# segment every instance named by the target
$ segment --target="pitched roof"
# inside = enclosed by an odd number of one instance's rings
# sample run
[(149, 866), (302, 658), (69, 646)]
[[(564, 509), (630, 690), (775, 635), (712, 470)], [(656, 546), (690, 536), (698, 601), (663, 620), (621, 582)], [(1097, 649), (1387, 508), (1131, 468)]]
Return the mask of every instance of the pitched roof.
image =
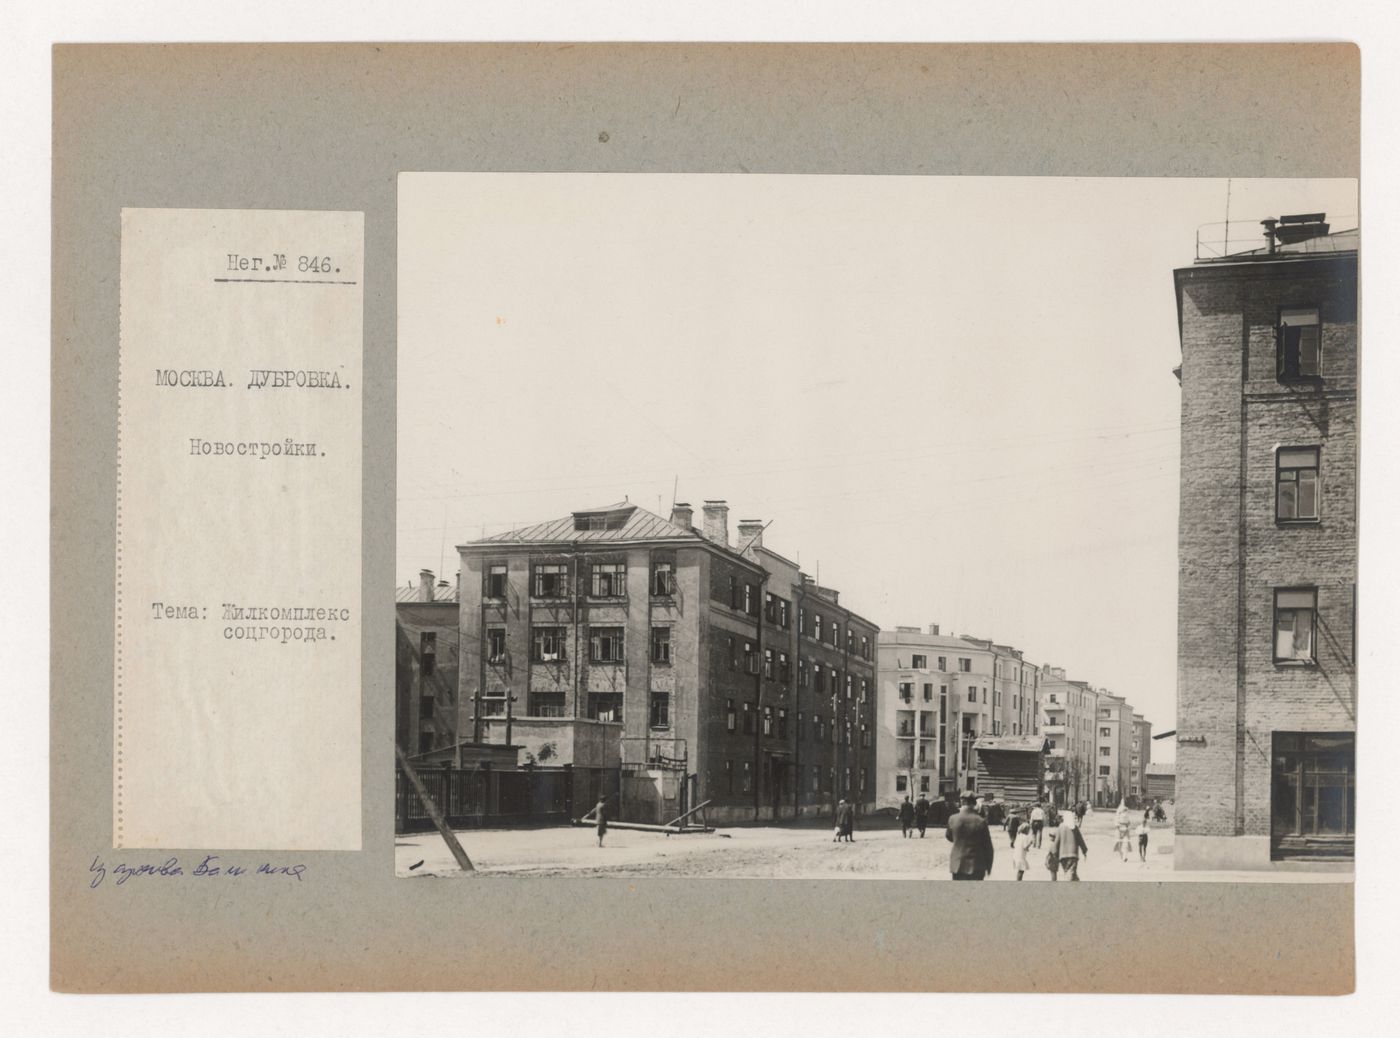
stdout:
[[(534, 524), (490, 536), (472, 543), (619, 542), (642, 540), (704, 541), (698, 530), (679, 526), (637, 505), (625, 501), (598, 508), (581, 510), (560, 518)], [(602, 528), (587, 529), (588, 524), (594, 521)]]
[[(419, 585), (414, 584), (406, 586), (397, 586), (395, 590), (395, 603), (422, 603), (421, 590)], [(433, 602), (457, 602), (458, 592), (456, 584), (449, 584), (445, 586), (439, 585), (434, 586), (434, 595)]]

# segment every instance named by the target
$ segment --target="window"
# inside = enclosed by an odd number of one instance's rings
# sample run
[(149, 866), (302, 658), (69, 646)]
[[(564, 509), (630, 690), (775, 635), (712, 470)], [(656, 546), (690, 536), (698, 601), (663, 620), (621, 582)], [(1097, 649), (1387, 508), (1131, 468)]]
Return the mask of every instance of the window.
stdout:
[(725, 789), (727, 793), (733, 793), (734, 787), (733, 760), (724, 760)]
[(958, 667), (960, 672), (971, 672), (971, 658), (958, 658)]
[(547, 598), (558, 598), (567, 596), (567, 566), (563, 564), (537, 564), (534, 569), (533, 593), (536, 597)]
[(779, 617), (778, 622), (783, 629), (788, 629), (790, 622), (789, 609), (790, 605), (788, 601), (780, 598), (779, 601)]
[(748, 761), (744, 761), (742, 767), (742, 776), (743, 780), (742, 791), (747, 793), (752, 791), (752, 782), (753, 778), (752, 771), (752, 763)]
[(433, 747), (434, 735), (432, 731), (420, 731), (419, 735), (418, 750), (419, 753), (426, 753), (431, 751)]
[(924, 683), (923, 688), (923, 702), (932, 702), (933, 696), (933, 685), (930, 683)]
[(822, 666), (818, 663), (813, 664), (814, 685), (815, 691), (819, 693), (825, 691), (825, 685)]
[(743, 586), (743, 611), (747, 614), (753, 616), (758, 616), (758, 606), (755, 586), (746, 582)]
[(731, 733), (735, 732), (736, 728), (736, 712), (733, 698), (726, 701), (726, 730)]
[(755, 721), (753, 707), (751, 703), (743, 703), (743, 730), (744, 734), (751, 735), (755, 733)]
[(623, 695), (619, 693), (589, 693), (589, 716), (593, 719), (606, 722), (622, 723), (623, 717)]
[(1290, 588), (1274, 590), (1274, 662), (1313, 662), (1315, 658), (1313, 632), (1315, 624), (1316, 604), (1316, 588)]
[(820, 766), (813, 765), (811, 771), (811, 790), (814, 794), (820, 792)]
[(848, 701), (852, 698), (853, 692), (853, 679), (851, 674), (848, 671), (845, 677), (845, 697)]
[(943, 656), (937, 657), (938, 671), (947, 671), (947, 657)]
[(825, 727), (823, 717), (814, 714), (813, 721), (814, 735), (817, 742), (824, 741), (825, 735)]
[(565, 692), (531, 692), (528, 701), (528, 715), (534, 717), (565, 717)]
[(671, 629), (667, 626), (652, 627), (652, 661), (658, 664), (669, 665), (671, 661)]
[(903, 793), (907, 791), (907, 776), (903, 775), (896, 775), (896, 793)]
[(506, 660), (506, 629), (501, 627), (494, 627), (487, 630), (487, 657), (489, 663), (500, 663)]
[(1102, 777), (1108, 777), (1111, 773), (1110, 765), (1101, 765), (1099, 768), (1099, 775)]
[(1281, 522), (1315, 520), (1319, 517), (1318, 475), (1319, 471), (1319, 449), (1315, 447), (1281, 448), (1276, 452), (1276, 519)]
[(781, 651), (778, 655), (778, 668), (779, 680), (784, 684), (790, 683), (791, 679), (791, 669), (790, 660), (788, 654)]
[(830, 625), (831, 636), (830, 641), (831, 645), (835, 646), (839, 644), (840, 634), (840, 625), (838, 621), (833, 621)]
[(1110, 737), (1112, 733), (1111, 728), (1107, 727), (1101, 727), (1099, 731), (1099, 736), (1105, 738)]
[(809, 685), (807, 665), (805, 658), (799, 656), (798, 667), (798, 681), (799, 687), (805, 688)]
[(770, 706), (764, 706), (762, 710), (762, 733), (765, 737), (774, 735), (774, 725), (773, 708)]
[(652, 691), (650, 698), (650, 728), (670, 728), (669, 708), (670, 693), (662, 691)]
[(740, 605), (740, 596), (737, 578), (733, 576), (728, 576), (729, 596), (730, 608), (738, 609)]
[(806, 633), (806, 618), (805, 608), (799, 606), (797, 617), (798, 615), (798, 625), (799, 633)]
[(870, 651), (869, 638), (866, 636), (861, 636), (861, 657), (868, 660), (870, 659)]
[(975, 703), (977, 700), (977, 691), (975, 686), (969, 686), (967, 700), (971, 703)]
[(556, 662), (565, 660), (565, 629), (561, 627), (534, 627), (532, 633), (532, 659), (538, 662)]
[(821, 614), (814, 614), (813, 627), (813, 636), (817, 641), (821, 641), (823, 625)]
[(669, 597), (675, 593), (675, 563), (668, 560), (654, 562), (652, 568), (652, 595), (659, 597)]
[(488, 565), (486, 585), (486, 597), (492, 599), (504, 599), (506, 595), (507, 581), (507, 565), (502, 563)]
[(780, 739), (786, 739), (788, 731), (787, 718), (787, 711), (784, 707), (777, 710), (777, 734)]
[(1053, 739), (1048, 739), (1048, 746), (1049, 750), (1054, 751), (1057, 747), (1057, 742)]
[[(924, 775), (920, 777), (920, 793), (926, 793), (930, 792), (930, 776)], [(865, 769), (861, 769), (863, 778)]]
[(621, 597), (625, 595), (625, 563), (596, 563), (591, 566), (592, 576), (591, 597)]
[(868, 683), (867, 679), (863, 677), (860, 683), (860, 702), (864, 703), (868, 701)]
[(424, 678), (435, 674), (435, 650), (436, 632), (421, 632), (420, 637), (420, 673)]
[(751, 674), (759, 674), (759, 664), (758, 655), (752, 643), (745, 641), (743, 647), (745, 670)]
[(913, 654), (911, 663), (912, 669), (918, 670), (927, 669), (927, 657), (924, 655)]
[(1099, 752), (1100, 756), (1107, 757), (1111, 755), (1111, 748), (1107, 746), (1103, 746), (1099, 748)]
[(765, 649), (763, 653), (763, 676), (767, 679), (772, 680), (775, 675), (775, 655), (773, 649)]
[(623, 627), (598, 627), (590, 629), (590, 662), (599, 663), (614, 663), (623, 661)]
[(420, 696), (420, 720), (424, 722), (431, 721), (433, 716), (434, 704), (434, 697), (430, 695)]
[(1280, 310), (1277, 331), (1277, 372), (1280, 379), (1316, 378), (1321, 375), (1320, 352), (1321, 345), (1319, 313), (1316, 307)]
[(735, 640), (733, 636), (729, 636), (727, 640), (730, 671), (736, 669), (738, 665), (738, 661), (735, 650)]

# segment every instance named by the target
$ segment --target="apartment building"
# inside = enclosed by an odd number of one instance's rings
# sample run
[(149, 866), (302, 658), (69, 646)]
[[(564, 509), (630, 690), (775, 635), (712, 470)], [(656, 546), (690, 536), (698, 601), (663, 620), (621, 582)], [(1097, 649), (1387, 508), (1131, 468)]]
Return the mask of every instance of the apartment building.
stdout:
[(556, 762), (619, 767), (624, 805), (655, 803), (657, 813), (710, 801), (707, 816), (718, 822), (787, 817), (810, 810), (828, 810), (840, 796), (866, 807), (873, 803), (875, 650), (878, 627), (841, 604), (839, 591), (823, 586), (764, 544), (764, 522), (743, 520), (731, 543), (728, 504), (714, 499), (703, 504), (703, 528), (694, 528), (691, 505), (678, 502), (667, 519), (626, 501), (538, 523), (461, 546), (459, 728), (478, 741), (499, 741), (506, 726), (530, 755), (547, 744)]
[(1064, 805), (1092, 798), (1098, 772), (1096, 727), (1098, 715), (1098, 693), (1086, 682), (1068, 679), (1064, 668), (1045, 665), (1040, 674), (1041, 731), (1049, 744), (1046, 780), (1047, 793), (1057, 804)]
[(1114, 807), (1128, 794), (1128, 788), (1133, 728), (1133, 709), (1124, 697), (1115, 696), (1106, 690), (1100, 690), (1097, 695), (1096, 738), (1097, 742), (1094, 804), (1101, 807)]
[(459, 641), (457, 589), (455, 584), (437, 580), (432, 570), (421, 570), (418, 583), (396, 588), (396, 676), (395, 731), (397, 744), (411, 757), (454, 746), (457, 742)]
[(1219, 257), (1202, 257), (1174, 272), (1181, 355), (1181, 445), (1175, 865), (1180, 868), (1272, 868), (1291, 861), (1351, 860), (1355, 827), (1357, 383), (1357, 231), (1332, 231), (1323, 213), (1265, 219), (1260, 247)]
[(988, 640), (942, 634), (937, 623), (924, 628), (905, 626), (879, 633), (879, 729), (877, 739), (878, 806), (896, 806), (907, 795), (946, 795), (977, 788), (977, 766), (972, 745), (982, 736), (1031, 735), (1039, 729), (1040, 670), (1026, 661), (1020, 651)]
[(1147, 768), (1151, 761), (1152, 725), (1140, 713), (1133, 713), (1132, 718), (1132, 736), (1127, 790), (1129, 795), (1141, 801), (1147, 797)]

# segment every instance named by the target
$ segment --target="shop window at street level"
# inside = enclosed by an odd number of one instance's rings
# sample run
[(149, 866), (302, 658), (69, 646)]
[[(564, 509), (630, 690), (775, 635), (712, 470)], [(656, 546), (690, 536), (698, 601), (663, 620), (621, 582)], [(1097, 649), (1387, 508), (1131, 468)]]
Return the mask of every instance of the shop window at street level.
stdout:
[(1319, 515), (1319, 447), (1300, 447), (1296, 448), (1280, 448), (1276, 453), (1276, 519), (1280, 522), (1297, 522), (1317, 520)]
[(1321, 375), (1321, 327), (1317, 307), (1280, 310), (1276, 333), (1277, 341), (1277, 365), (1278, 377), (1282, 380), (1316, 378)]
[(1281, 588), (1274, 591), (1274, 662), (1303, 662), (1310, 663), (1315, 661), (1315, 631), (1317, 593), (1315, 588)]

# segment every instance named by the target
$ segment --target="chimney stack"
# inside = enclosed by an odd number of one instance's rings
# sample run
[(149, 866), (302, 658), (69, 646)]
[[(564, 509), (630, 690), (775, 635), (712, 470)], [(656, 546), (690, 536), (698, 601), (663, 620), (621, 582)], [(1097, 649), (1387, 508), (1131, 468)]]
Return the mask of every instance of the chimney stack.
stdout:
[(420, 600), (424, 602), (430, 602), (434, 601), (434, 572), (425, 568), (420, 571)]
[(685, 502), (678, 502), (673, 505), (670, 522), (684, 529), (691, 529), (693, 525), (693, 510), (690, 504)]
[(703, 503), (704, 524), (702, 533), (706, 538), (725, 547), (729, 547), (728, 528), (728, 506), (724, 500), (708, 500)]
[(761, 520), (749, 519), (739, 520), (738, 527), (738, 544), (746, 555), (763, 546), (763, 536), (764, 524)]
[(938, 636), (940, 633), (940, 625), (936, 624), (930, 624), (928, 627), (928, 634), (932, 636)]
[(1268, 251), (1271, 255), (1277, 251), (1277, 242), (1275, 234), (1275, 229), (1278, 223), (1277, 219), (1269, 218), (1261, 221), (1268, 246)]

